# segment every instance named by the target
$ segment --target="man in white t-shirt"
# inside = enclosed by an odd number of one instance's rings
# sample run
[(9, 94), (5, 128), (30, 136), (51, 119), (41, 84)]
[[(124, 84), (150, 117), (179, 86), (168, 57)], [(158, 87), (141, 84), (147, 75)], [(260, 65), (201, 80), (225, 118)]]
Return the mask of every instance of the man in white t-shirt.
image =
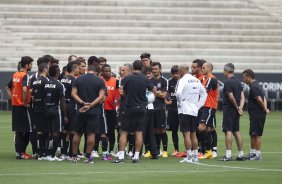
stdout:
[[(196, 118), (198, 114), (198, 110), (203, 106), (207, 98), (207, 94), (205, 89), (197, 78), (189, 74), (189, 69), (188, 65), (181, 65), (179, 68), (180, 81), (179, 79), (176, 90), (176, 94), (178, 110), (180, 126), (180, 130), (183, 134), (185, 148), (188, 156), (179, 162), (188, 162), (186, 163), (198, 162), (198, 143), (196, 135), (196, 130), (197, 126), (196, 122)], [(191, 148), (193, 148), (193, 152), (192, 154)]]

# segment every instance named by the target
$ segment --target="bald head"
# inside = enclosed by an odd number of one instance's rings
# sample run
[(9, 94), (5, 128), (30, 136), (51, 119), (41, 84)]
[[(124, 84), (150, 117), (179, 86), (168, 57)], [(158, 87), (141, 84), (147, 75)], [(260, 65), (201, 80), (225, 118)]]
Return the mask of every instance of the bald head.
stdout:
[(181, 79), (185, 74), (189, 73), (189, 66), (185, 64), (181, 65), (179, 67), (179, 73)]
[(208, 74), (212, 73), (213, 69), (213, 67), (212, 63), (204, 63), (202, 69), (203, 74), (207, 75)]

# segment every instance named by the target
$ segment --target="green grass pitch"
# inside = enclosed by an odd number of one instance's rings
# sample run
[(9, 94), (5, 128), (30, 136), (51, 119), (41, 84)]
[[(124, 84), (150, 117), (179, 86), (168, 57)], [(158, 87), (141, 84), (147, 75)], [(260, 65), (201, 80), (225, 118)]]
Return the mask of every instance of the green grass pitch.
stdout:
[[(128, 160), (122, 164), (113, 164), (108, 161), (103, 161), (100, 159), (95, 159), (95, 163), (91, 165), (87, 165), (82, 162), (75, 164), (70, 163), (66, 161), (62, 162), (54, 162), (31, 160), (16, 160), (14, 151), (13, 134), (11, 130), (11, 112), (0, 112), (0, 184), (22, 184), (26, 183), (30, 184), (41, 183), (73, 183), (77, 184), (86, 183), (113, 183), (117, 184), (122, 183), (131, 183), (135, 184), (140, 183), (147, 184), (152, 183), (156, 184), (159, 183), (164, 184), (169, 183), (173, 184), (178, 183), (220, 183), (235, 184), (242, 183), (254, 184), (263, 183), (281, 183), (282, 179), (282, 139), (281, 132), (282, 130), (281, 113), (277, 112), (271, 113), (267, 118), (264, 131), (262, 148), (263, 160), (259, 161), (248, 161), (240, 162), (236, 161), (226, 162), (222, 162), (217, 159), (203, 160), (198, 164), (187, 164), (179, 163), (180, 159), (172, 157), (155, 160), (146, 159), (142, 158), (139, 164), (133, 164)], [(248, 131), (249, 125), (247, 111), (241, 119), (241, 132), (243, 137), (245, 154), (249, 153), (249, 142)], [(218, 148), (219, 158), (225, 153), (224, 140), (224, 136), (220, 129), (222, 113), (218, 112), (217, 115)], [(171, 142), (171, 135), (169, 132), (169, 154), (174, 150)], [(237, 152), (235, 142), (233, 139), (233, 157), (236, 157)], [(180, 148), (184, 149), (182, 136), (179, 133), (180, 139)], [(28, 151), (30, 154), (30, 145)]]

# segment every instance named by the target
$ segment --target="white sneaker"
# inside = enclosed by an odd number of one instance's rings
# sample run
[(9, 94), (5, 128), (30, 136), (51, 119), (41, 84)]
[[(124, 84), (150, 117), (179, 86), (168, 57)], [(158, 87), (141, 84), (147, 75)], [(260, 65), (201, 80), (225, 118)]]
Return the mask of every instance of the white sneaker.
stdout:
[(218, 152), (214, 151), (212, 153), (212, 158), (216, 158), (217, 157), (217, 153)]
[(64, 154), (62, 155), (61, 155), (59, 159), (64, 160), (68, 160), (69, 156), (67, 156)]
[(92, 157), (98, 158), (99, 156), (98, 152), (96, 151), (92, 151), (91, 156)]
[(199, 161), (199, 159), (197, 158), (193, 158), (193, 163), (198, 163)]
[(163, 153), (160, 149), (160, 152), (158, 156), (161, 157), (162, 157)]
[(38, 157), (37, 160), (41, 161), (45, 159), (45, 157)]
[(79, 155), (78, 153), (77, 157), (80, 158), (85, 158), (85, 156), (83, 155)]
[(47, 156), (42, 159), (48, 161), (50, 161), (48, 160), (52, 157), (49, 156)]
[(55, 156), (54, 159), (54, 161), (58, 161), (59, 162), (63, 161), (63, 160)]
[(193, 163), (193, 160), (192, 159), (188, 159), (187, 157), (185, 158), (184, 159), (179, 162), (181, 163)]

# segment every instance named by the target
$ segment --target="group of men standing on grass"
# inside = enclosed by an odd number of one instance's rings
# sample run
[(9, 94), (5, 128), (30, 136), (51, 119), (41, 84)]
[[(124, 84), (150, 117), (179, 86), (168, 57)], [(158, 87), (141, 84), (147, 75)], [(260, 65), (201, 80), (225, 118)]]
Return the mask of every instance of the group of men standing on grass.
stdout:
[[(208, 159), (217, 157), (216, 111), (217, 111), (219, 93), (217, 78), (212, 74), (213, 64), (199, 59), (192, 62), (191, 73), (190, 75), (188, 65), (172, 66), (171, 71), (171, 79), (167, 80), (162, 75), (160, 62), (152, 62), (149, 53), (143, 53), (139, 59), (130, 64), (124, 64), (119, 70), (120, 80), (113, 76), (110, 65), (106, 64), (106, 59), (102, 57), (98, 58), (94, 56), (89, 57), (87, 64), (87, 73), (85, 59), (71, 55), (68, 63), (61, 74), (57, 59), (47, 55), (37, 59), (38, 72), (29, 78), (28, 73), (32, 67), (33, 58), (26, 56), (22, 57), (19, 63), (19, 71), (14, 74), (6, 89), (12, 100), (12, 128), (15, 133), (15, 143), (16, 159), (26, 159), (32, 157), (26, 153), (27, 144), (31, 141), (34, 155), (38, 160), (59, 161), (67, 159), (75, 163), (81, 158), (79, 146), (83, 133), (85, 137), (84, 155), (86, 163), (93, 163), (93, 158), (98, 151), (99, 143), (101, 142), (103, 160), (112, 160), (112, 155), (118, 158), (112, 163), (123, 163), (126, 153), (131, 159), (133, 163), (138, 163), (144, 142), (145, 148), (144, 157), (150, 157), (157, 160), (159, 156), (168, 157), (167, 147), (168, 141), (166, 130), (172, 130), (172, 138), (175, 150), (172, 155), (185, 158), (179, 162), (195, 163), (200, 159)], [(242, 140), (239, 129), (239, 120), (243, 113), (245, 98), (241, 83), (234, 74), (234, 66), (231, 62), (223, 66), (226, 79), (223, 90), (223, 113), (222, 130), (225, 134), (226, 155), (220, 160), (225, 161), (232, 161), (231, 147), (233, 134), (238, 148), (238, 155), (236, 159), (240, 161), (245, 160)], [(251, 149), (247, 159), (252, 160), (258, 160), (262, 159), (260, 151), (261, 141), (266, 115), (269, 112), (263, 90), (255, 79), (255, 75), (252, 70), (248, 69), (243, 72), (243, 81), (250, 86), (248, 101), (248, 110), (250, 118), (250, 125)], [(180, 152), (178, 144), (178, 128), (183, 133), (185, 152)], [(118, 131), (118, 154), (113, 155), (116, 128)], [(55, 154), (59, 146), (62, 154), (59, 159)], [(129, 145), (128, 152), (126, 152), (127, 141)], [(160, 151), (161, 142), (163, 146), (163, 151)]]

